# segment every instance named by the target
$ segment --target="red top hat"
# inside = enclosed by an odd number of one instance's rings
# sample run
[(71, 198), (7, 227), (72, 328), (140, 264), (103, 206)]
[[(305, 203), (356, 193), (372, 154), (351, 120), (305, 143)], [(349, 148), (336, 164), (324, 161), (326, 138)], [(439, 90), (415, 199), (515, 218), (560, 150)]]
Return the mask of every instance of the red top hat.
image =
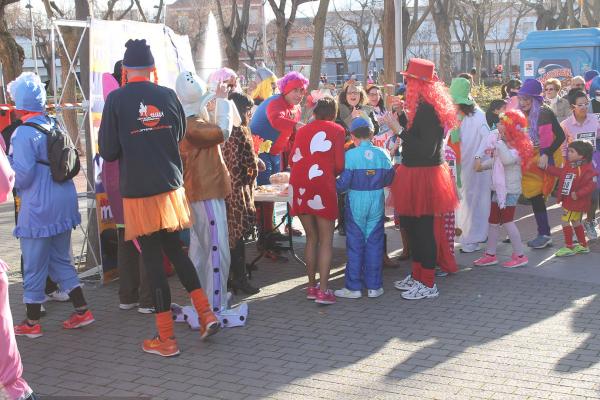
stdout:
[(402, 72), (403, 75), (410, 78), (421, 80), (427, 82), (433, 82), (435, 75), (435, 64), (432, 62), (427, 60), (416, 58), (411, 58), (408, 63), (406, 71)]

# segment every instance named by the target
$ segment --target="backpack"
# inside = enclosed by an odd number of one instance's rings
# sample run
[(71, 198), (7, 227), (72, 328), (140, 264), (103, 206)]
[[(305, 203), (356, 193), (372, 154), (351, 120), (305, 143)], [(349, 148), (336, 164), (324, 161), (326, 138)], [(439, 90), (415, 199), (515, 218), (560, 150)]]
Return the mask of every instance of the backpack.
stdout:
[(50, 130), (38, 124), (31, 122), (24, 122), (23, 125), (32, 127), (44, 134), (47, 138), (47, 150), (48, 162), (41, 161), (36, 162), (49, 166), (53, 180), (57, 182), (64, 182), (73, 178), (80, 172), (80, 166), (79, 153), (68, 134), (66, 134), (60, 125), (50, 117), (52, 123)]

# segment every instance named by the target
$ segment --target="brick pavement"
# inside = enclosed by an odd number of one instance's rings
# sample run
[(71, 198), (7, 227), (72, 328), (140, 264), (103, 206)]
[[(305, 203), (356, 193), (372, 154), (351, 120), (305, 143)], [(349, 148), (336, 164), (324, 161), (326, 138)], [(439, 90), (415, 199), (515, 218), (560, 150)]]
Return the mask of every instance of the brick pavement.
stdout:
[[(159, 399), (394, 399), (600, 399), (600, 318), (600, 273), (594, 272), (600, 265), (600, 244), (594, 243), (595, 253), (564, 260), (553, 259), (551, 250), (532, 252), (530, 267), (509, 272), (499, 267), (477, 269), (469, 267), (474, 255), (458, 255), (461, 269), (456, 275), (438, 280), (441, 296), (434, 300), (411, 302), (402, 299), (391, 283), (408, 272), (408, 264), (384, 272), (385, 295), (377, 299), (346, 300), (329, 307), (318, 306), (302, 298), (306, 283), (301, 266), (293, 262), (282, 264), (263, 261), (253, 281), (264, 288), (260, 294), (245, 299), (251, 309), (247, 327), (226, 330), (204, 343), (184, 325), (175, 326), (182, 353), (178, 358), (164, 359), (140, 352), (140, 340), (153, 332), (153, 317), (118, 310), (117, 283), (97, 288), (87, 284), (85, 291), (98, 322), (75, 333), (61, 330), (59, 322), (71, 312), (68, 304), (50, 303), (44, 322), (45, 336), (35, 340), (18, 339), (28, 382), (47, 399), (67, 399), (71, 396), (95, 396), (103, 399), (132, 397)], [(337, 238), (332, 287), (343, 286), (344, 241)], [(2, 258), (19, 259), (14, 246), (8, 243), (4, 215), (0, 213)], [(14, 274), (10, 300), (15, 318), (22, 319), (21, 288)], [(521, 208), (523, 238), (533, 232), (526, 208)], [(185, 303), (184, 292), (173, 278), (174, 301)], [(396, 231), (389, 229), (391, 249), (397, 249), (399, 239)], [(508, 254), (511, 247), (501, 244), (500, 254)], [(552, 211), (552, 221), (556, 223), (557, 209)], [(554, 234), (557, 243), (561, 234)]]

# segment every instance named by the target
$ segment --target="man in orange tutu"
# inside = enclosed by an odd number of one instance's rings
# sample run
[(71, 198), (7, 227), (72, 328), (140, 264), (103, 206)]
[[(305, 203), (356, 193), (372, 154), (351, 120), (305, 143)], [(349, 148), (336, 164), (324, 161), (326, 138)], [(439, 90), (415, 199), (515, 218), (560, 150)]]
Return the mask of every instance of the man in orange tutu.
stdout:
[(434, 65), (431, 61), (413, 58), (409, 61), (407, 69), (403, 74), (406, 78), (407, 88), (405, 100), (405, 110), (408, 120), (406, 129), (400, 134), (402, 141), (402, 164), (398, 167), (392, 187), (395, 208), (401, 219), (401, 225), (406, 229), (409, 239), (412, 262), (412, 273), (403, 280), (394, 283), (396, 288), (403, 291), (402, 297), (411, 300), (437, 297), (439, 293), (435, 281), (435, 270), (437, 253), (434, 231), (434, 217), (454, 211), (458, 203), (457, 196), (450, 170), (444, 160), (444, 132), (456, 125), (456, 112), (451, 98), (445, 86), (435, 78)]
[[(153, 56), (145, 40), (128, 40), (123, 61), (123, 81), (125, 85), (109, 94), (104, 106), (99, 135), (100, 154), (107, 161), (119, 160), (120, 174), (120, 190), (123, 200), (125, 227), (125, 240), (138, 240), (155, 302), (158, 335), (153, 339), (145, 340), (142, 347), (144, 351), (166, 357), (180, 354), (174, 335), (174, 326), (170, 309), (171, 303), (170, 288), (162, 265), (162, 253), (166, 254), (174, 266), (182, 283), (189, 294), (200, 319), (201, 337), (204, 338), (217, 332), (219, 328), (219, 323), (210, 306), (192, 263), (183, 250), (178, 235), (179, 231), (191, 225), (189, 208), (183, 187), (182, 163), (177, 143), (183, 139), (186, 128), (184, 111), (174, 91), (156, 84), (157, 78)], [(154, 83), (149, 81), (154, 73)]]

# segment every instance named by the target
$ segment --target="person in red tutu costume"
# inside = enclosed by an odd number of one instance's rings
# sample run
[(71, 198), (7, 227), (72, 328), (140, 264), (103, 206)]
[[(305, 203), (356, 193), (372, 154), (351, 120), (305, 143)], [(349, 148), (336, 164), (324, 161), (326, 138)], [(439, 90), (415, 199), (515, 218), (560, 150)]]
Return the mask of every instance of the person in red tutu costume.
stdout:
[[(307, 298), (321, 304), (335, 304), (335, 297), (332, 291), (327, 288), (332, 254), (334, 225), (338, 215), (338, 205), (336, 187), (336, 178), (344, 169), (344, 151), (345, 131), (343, 127), (334, 122), (337, 112), (337, 103), (332, 97), (326, 96), (316, 101), (313, 112), (315, 120), (298, 130), (290, 155), (291, 172), (289, 189), (292, 200), (291, 206), (293, 215), (298, 215), (306, 233), (305, 257), (309, 282), (307, 290)], [(316, 283), (317, 266), (319, 271), (320, 285)]]
[(394, 286), (403, 292), (401, 297), (411, 300), (437, 297), (439, 293), (435, 281), (435, 271), (437, 252), (434, 231), (434, 216), (454, 211), (459, 203), (450, 170), (444, 159), (444, 131), (457, 125), (455, 108), (446, 87), (435, 78), (435, 65), (430, 61), (414, 58), (409, 60), (407, 69), (403, 74), (406, 79), (407, 88), (405, 104), (405, 110), (408, 120), (406, 129), (400, 134), (403, 143), (402, 152), (403, 163), (398, 168), (391, 188), (394, 200), (394, 205), (408, 234), (412, 259), (412, 273), (403, 280), (395, 282)]

